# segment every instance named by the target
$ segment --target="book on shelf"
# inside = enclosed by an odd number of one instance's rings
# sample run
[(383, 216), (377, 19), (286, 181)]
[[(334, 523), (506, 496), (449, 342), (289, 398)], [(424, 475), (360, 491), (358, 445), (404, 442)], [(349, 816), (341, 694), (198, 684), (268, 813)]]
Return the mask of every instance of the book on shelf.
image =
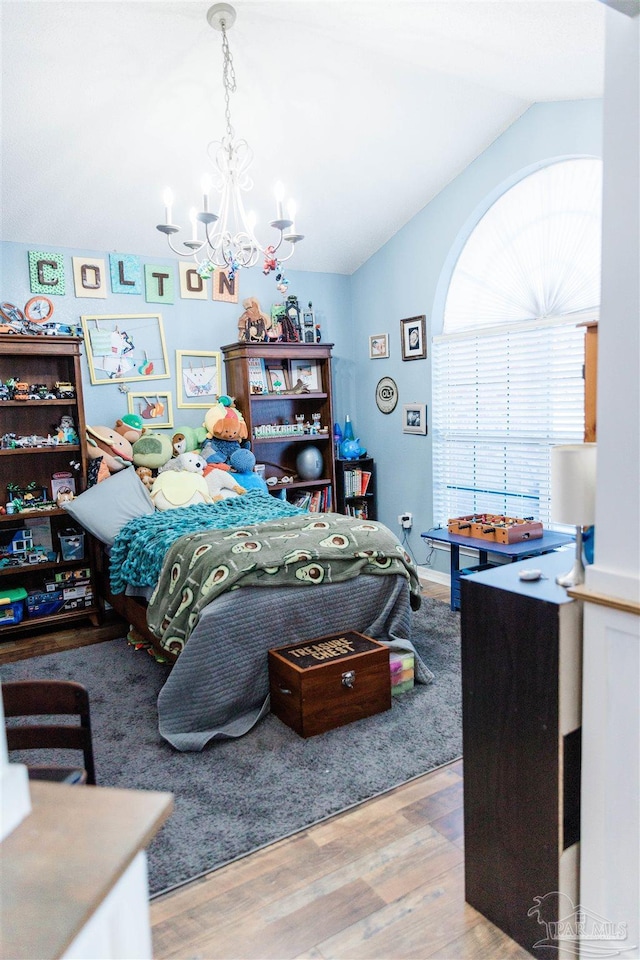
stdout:
[(372, 474), (370, 471), (365, 471), (358, 467), (346, 471), (344, 476), (345, 486), (345, 495), (349, 497), (354, 497), (364, 496), (367, 492)]
[(249, 381), (249, 389), (251, 394), (260, 394), (269, 392), (269, 386), (264, 359), (259, 357), (249, 357), (247, 361)]

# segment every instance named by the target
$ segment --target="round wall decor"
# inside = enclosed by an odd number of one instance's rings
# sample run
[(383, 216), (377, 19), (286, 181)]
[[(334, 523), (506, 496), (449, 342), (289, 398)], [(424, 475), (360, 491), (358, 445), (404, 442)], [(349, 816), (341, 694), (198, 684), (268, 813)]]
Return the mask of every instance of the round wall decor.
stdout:
[(378, 383), (376, 389), (376, 403), (381, 412), (388, 414), (392, 412), (396, 406), (398, 399), (398, 389), (394, 380), (390, 377), (383, 377)]

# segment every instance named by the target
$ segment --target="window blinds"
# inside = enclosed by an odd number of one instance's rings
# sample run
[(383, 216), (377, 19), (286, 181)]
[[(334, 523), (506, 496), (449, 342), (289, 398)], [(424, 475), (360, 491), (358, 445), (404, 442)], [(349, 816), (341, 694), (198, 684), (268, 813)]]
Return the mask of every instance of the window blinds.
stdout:
[(476, 513), (490, 513), (537, 518), (547, 525), (550, 520), (550, 447), (558, 443), (582, 442), (584, 427), (584, 390), (583, 379), (584, 329), (571, 322), (545, 323), (533, 326), (530, 322), (496, 330), (485, 330), (473, 336), (438, 337), (434, 341), (433, 423), (434, 523), (445, 524), (448, 518)]
[(510, 188), (490, 207), (469, 236), (454, 268), (445, 305), (443, 335), (433, 341), (433, 421), (434, 522), (442, 524), (452, 517), (476, 513), (504, 514), (550, 521), (550, 449), (554, 444), (581, 442), (584, 435), (584, 329), (579, 322), (597, 319), (600, 293), (602, 165), (599, 159), (583, 157), (560, 160), (533, 172)]

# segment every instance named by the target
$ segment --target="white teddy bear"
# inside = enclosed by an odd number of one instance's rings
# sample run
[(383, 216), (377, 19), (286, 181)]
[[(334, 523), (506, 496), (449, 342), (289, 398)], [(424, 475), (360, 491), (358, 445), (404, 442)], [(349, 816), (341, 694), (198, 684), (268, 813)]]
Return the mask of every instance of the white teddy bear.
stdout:
[(183, 453), (176, 457), (172, 458), (159, 468), (158, 473), (169, 471), (187, 471), (193, 473), (199, 473), (202, 475), (204, 470), (207, 465), (207, 461), (197, 453), (191, 452)]

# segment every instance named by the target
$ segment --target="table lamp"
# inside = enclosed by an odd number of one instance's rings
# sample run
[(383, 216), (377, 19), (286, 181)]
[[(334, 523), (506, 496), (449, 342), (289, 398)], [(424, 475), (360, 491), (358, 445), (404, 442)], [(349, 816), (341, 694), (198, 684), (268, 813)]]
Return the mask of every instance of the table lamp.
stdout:
[(583, 583), (585, 578), (585, 570), (583, 560), (583, 528), (594, 524), (595, 514), (596, 458), (597, 445), (593, 443), (557, 445), (551, 448), (551, 520), (555, 522), (574, 525), (576, 529), (576, 553), (573, 568), (566, 574), (556, 578), (556, 582), (565, 587), (571, 587)]

